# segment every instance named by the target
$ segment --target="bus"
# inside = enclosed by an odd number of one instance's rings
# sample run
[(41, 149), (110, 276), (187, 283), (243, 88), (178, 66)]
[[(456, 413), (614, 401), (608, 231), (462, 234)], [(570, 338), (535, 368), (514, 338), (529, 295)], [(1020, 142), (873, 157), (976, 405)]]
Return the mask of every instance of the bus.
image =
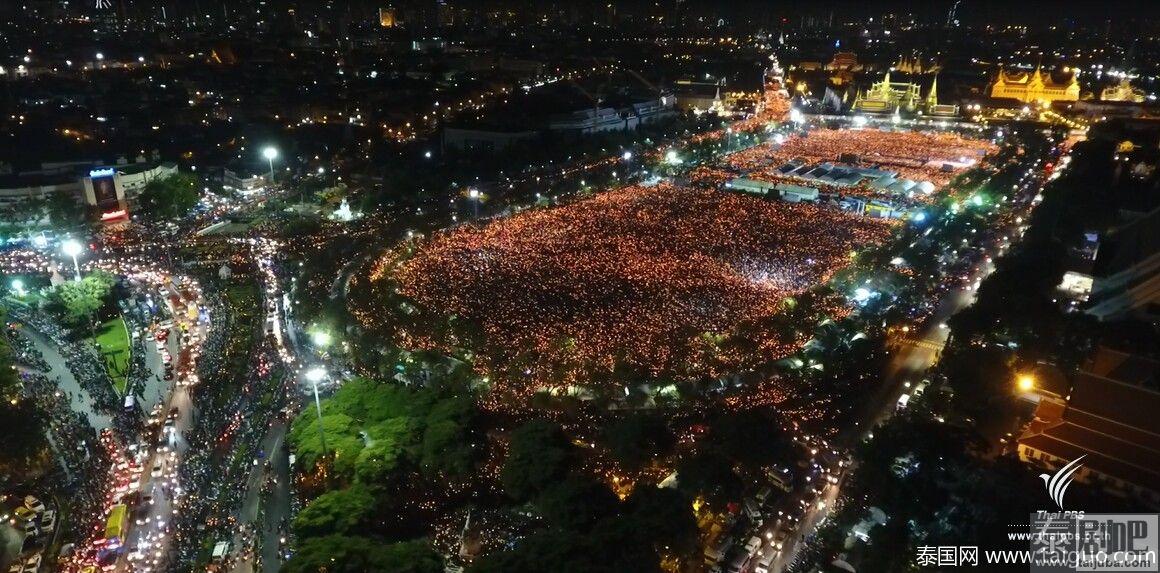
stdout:
[(121, 546), (127, 533), (128, 517), (128, 507), (124, 504), (117, 504), (111, 510), (106, 525), (105, 532), (106, 548), (110, 550), (115, 550)]

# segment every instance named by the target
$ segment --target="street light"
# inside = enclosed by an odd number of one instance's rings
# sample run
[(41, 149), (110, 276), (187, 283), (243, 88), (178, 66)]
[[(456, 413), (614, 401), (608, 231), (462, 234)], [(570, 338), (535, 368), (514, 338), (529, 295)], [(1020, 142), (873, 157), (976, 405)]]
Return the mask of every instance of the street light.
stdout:
[(62, 245), (62, 250), (64, 254), (72, 257), (74, 265), (75, 277), (75, 281), (80, 281), (81, 277), (79, 269), (79, 264), (77, 258), (83, 251), (83, 245), (78, 241), (74, 239), (67, 239)]
[(267, 159), (269, 163), (270, 175), (270, 184), (273, 185), (274, 173), (273, 161), (278, 157), (279, 153), (275, 147), (271, 146), (266, 146), (262, 151), (263, 157)]
[(321, 331), (315, 331), (311, 334), (313, 345), (320, 347), (326, 347), (331, 343), (332, 337), (328, 332), (319, 330)]
[(468, 190), (468, 197), (472, 200), (474, 216), (477, 219), (479, 215), (479, 205), (481, 197), (481, 194), (479, 190), (473, 188)]
[(318, 383), (327, 377), (327, 371), (321, 367), (313, 367), (305, 373), (305, 377), (312, 385), (318, 419), (318, 423), (320, 438), (320, 443), (322, 451), (322, 455), (325, 456), (327, 451), (323, 426), (322, 415), (318, 387)]
[(1027, 374), (1022, 374), (1017, 379), (1017, 387), (1022, 392), (1030, 392), (1035, 389), (1036, 383), (1034, 376)]

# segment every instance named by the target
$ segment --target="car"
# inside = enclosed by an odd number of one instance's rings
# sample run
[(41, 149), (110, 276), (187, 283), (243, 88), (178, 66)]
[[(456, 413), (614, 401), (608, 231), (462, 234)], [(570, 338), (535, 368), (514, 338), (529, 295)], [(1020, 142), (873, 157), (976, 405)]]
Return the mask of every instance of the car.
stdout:
[(35, 511), (24, 506), (21, 506), (16, 508), (14, 512), (15, 516), (18, 520), (24, 521), (28, 521), (32, 520), (37, 516)]
[(42, 555), (38, 553), (25, 560), (23, 571), (25, 573), (37, 573), (41, 565), (42, 559)]
[(23, 573), (23, 562), (18, 561), (11, 564), (8, 570), (8, 573)]
[(41, 515), (40, 524), (40, 530), (49, 532), (55, 529), (55, 520), (56, 512), (53, 510), (47, 510)]
[(39, 499), (34, 496), (30, 495), (26, 495), (23, 500), (24, 506), (36, 512), (41, 512), (45, 510), (45, 505)]
[(36, 536), (40, 534), (40, 529), (38, 525), (35, 521), (20, 521), (16, 527), (22, 531), (23, 531), (26, 536), (31, 537)]
[(745, 551), (751, 556), (756, 554), (761, 547), (762, 543), (760, 536), (752, 536), (747, 542), (745, 546)]
[(169, 411), (167, 418), (169, 420), (176, 420), (179, 416), (180, 412), (178, 407), (174, 405)]
[(151, 477), (158, 478), (162, 475), (164, 467), (164, 461), (160, 460), (155, 462), (152, 468), (151, 473)]

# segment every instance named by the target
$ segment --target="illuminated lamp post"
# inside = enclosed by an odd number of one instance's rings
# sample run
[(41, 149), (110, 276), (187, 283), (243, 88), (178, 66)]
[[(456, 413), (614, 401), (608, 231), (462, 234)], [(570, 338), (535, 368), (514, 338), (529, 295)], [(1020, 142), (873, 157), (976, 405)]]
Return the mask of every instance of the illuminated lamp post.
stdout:
[(62, 245), (62, 250), (64, 254), (71, 257), (74, 264), (75, 277), (75, 281), (80, 281), (81, 277), (79, 269), (78, 257), (83, 251), (83, 245), (78, 241), (74, 239), (68, 239)]
[(270, 185), (273, 186), (274, 176), (274, 171), (273, 162), (279, 155), (278, 150), (272, 146), (266, 146), (262, 151), (263, 157), (267, 159), (269, 164), (270, 178)]
[(312, 385), (318, 420), (321, 447), (323, 456), (326, 455), (327, 449), (325, 439), (320, 401), (318, 389), (318, 383), (327, 377), (327, 371), (321, 367), (315, 367), (305, 372), (305, 377)]
[(1018, 377), (1016, 381), (1016, 385), (1019, 391), (1023, 393), (1028, 393), (1033, 391), (1036, 386), (1036, 381), (1033, 375), (1029, 374), (1023, 374)]
[(479, 216), (479, 204), (481, 200), (481, 194), (479, 190), (473, 188), (468, 191), (468, 197), (472, 200), (474, 216), (477, 220)]

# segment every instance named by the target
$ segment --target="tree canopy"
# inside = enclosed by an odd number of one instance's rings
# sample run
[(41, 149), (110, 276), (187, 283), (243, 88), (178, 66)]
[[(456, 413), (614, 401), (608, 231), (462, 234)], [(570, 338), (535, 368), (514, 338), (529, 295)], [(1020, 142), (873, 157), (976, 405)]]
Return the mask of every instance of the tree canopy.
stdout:
[(57, 286), (53, 293), (53, 301), (60, 305), (66, 322), (75, 326), (89, 323), (100, 309), (104, 307), (115, 281), (112, 275), (104, 271), (92, 271), (80, 281), (68, 281)]
[(195, 175), (181, 173), (165, 178), (153, 179), (146, 184), (139, 197), (139, 207), (141, 211), (151, 216), (161, 218), (174, 218), (184, 215), (196, 206), (200, 198), (199, 181)]
[(348, 488), (326, 492), (309, 503), (293, 520), (293, 531), (300, 537), (311, 537), (332, 534), (351, 534), (374, 513), (375, 498), (371, 491), (361, 484), (355, 484)]
[(364, 537), (337, 535), (329, 535), (322, 537), (310, 537), (301, 542), (292, 557), (282, 565), (282, 570), (288, 573), (364, 573), (370, 571), (386, 573), (442, 573), (444, 569), (442, 558), (432, 550), (427, 542), (421, 540), (388, 544)]
[(647, 464), (654, 456), (671, 452), (675, 444), (675, 439), (662, 417), (649, 413), (634, 413), (626, 417), (614, 421), (603, 427), (603, 438), (613, 457), (628, 468), (637, 469)]
[(527, 501), (561, 479), (568, 473), (573, 460), (573, 448), (560, 426), (556, 423), (543, 420), (534, 420), (523, 425), (512, 432), (509, 448), (509, 452), (502, 469), (500, 478), (506, 493), (517, 500)]
[[(321, 434), (317, 415), (313, 409), (304, 410), (293, 423), (288, 438), (306, 467), (312, 467), (325, 457), (332, 460), (334, 474), (344, 481), (371, 484), (385, 484), (397, 478), (403, 469), (416, 468), (430, 477), (442, 476), (459, 477), (470, 475), (478, 456), (473, 424), (473, 410), (470, 396), (453, 394), (439, 389), (412, 389), (393, 383), (383, 383), (364, 378), (355, 378), (347, 382), (332, 396), (322, 402)], [(326, 452), (322, 446), (323, 438), (326, 443)]]

